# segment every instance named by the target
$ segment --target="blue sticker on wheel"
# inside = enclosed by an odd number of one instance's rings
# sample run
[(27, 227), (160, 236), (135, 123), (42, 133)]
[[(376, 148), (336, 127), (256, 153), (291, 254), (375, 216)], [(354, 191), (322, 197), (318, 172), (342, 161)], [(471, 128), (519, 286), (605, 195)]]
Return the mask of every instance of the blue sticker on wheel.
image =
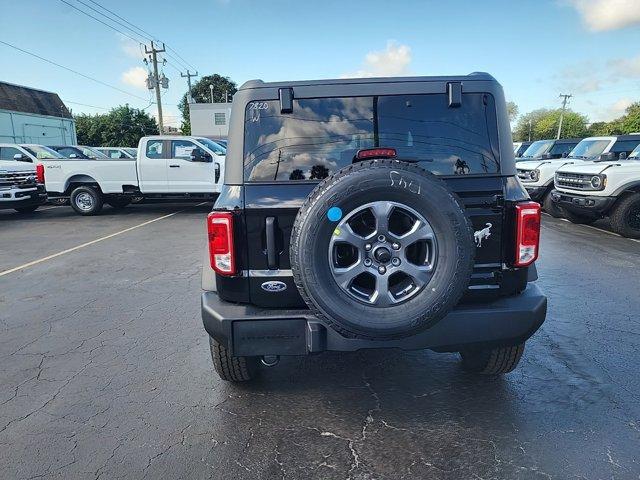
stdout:
[(342, 210), (338, 207), (331, 207), (327, 212), (327, 216), (330, 221), (335, 222), (339, 221), (342, 217), (343, 215)]

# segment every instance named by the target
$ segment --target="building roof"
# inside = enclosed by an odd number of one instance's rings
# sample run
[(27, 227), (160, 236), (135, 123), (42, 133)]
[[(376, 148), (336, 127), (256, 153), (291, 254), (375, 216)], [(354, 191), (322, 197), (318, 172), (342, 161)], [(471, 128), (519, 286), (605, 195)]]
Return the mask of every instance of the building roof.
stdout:
[(71, 114), (60, 98), (57, 94), (27, 87), (8, 83), (0, 81), (0, 109), (19, 112), (58, 117), (72, 118)]

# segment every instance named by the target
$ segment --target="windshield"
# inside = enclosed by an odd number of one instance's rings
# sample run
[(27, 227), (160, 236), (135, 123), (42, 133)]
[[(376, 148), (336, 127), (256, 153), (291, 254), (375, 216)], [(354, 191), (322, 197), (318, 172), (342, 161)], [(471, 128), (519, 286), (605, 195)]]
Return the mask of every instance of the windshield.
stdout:
[(594, 159), (601, 155), (610, 142), (610, 140), (581, 140), (571, 152), (567, 158), (588, 159)]
[(449, 108), (446, 96), (438, 94), (319, 98), (294, 100), (292, 114), (281, 114), (279, 101), (255, 101), (247, 104), (244, 123), (245, 135), (244, 149), (245, 165), (245, 180), (250, 181), (317, 181), (350, 164), (359, 150), (379, 147), (394, 148), (398, 158), (414, 162), (433, 173), (444, 175), (487, 174), (499, 172), (495, 110), (492, 95), (468, 93), (459, 108)]
[(90, 158), (109, 158), (108, 156), (101, 152), (91, 147), (85, 146), (79, 146), (79, 147), (84, 155)]
[(541, 140), (533, 143), (528, 147), (522, 155), (521, 158), (537, 158), (548, 152), (549, 148), (553, 145), (554, 141), (552, 140)]
[(205, 138), (197, 138), (195, 139), (206, 146), (211, 150), (217, 155), (226, 155), (226, 149), (221, 145), (209, 139)]
[(128, 154), (132, 156), (132, 158), (136, 158), (137, 156), (137, 150), (138, 149), (134, 148), (127, 147), (122, 149), (128, 153)]
[(64, 157), (57, 152), (45, 146), (35, 145), (22, 145), (22, 147), (38, 159), (59, 159)]
[(640, 145), (638, 145), (630, 154), (628, 158), (631, 159), (640, 159)]

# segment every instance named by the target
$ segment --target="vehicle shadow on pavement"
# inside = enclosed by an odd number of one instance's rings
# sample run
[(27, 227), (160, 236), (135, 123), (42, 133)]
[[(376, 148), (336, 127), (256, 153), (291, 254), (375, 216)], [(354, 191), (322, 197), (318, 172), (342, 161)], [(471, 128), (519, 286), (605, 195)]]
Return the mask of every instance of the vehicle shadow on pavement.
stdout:
[[(253, 456), (253, 451), (278, 451), (277, 460), (289, 468), (308, 468), (325, 478), (399, 478), (405, 475), (415, 478), (449, 478), (441, 474), (455, 472), (454, 478), (486, 477), (496, 465), (496, 451), (505, 440), (505, 428), (510, 434), (519, 422), (515, 406), (520, 398), (506, 377), (479, 377), (460, 370), (457, 355), (424, 351), (412, 352), (382, 350), (351, 353), (327, 353), (306, 358), (284, 358), (277, 367), (263, 370), (261, 377), (251, 384), (225, 386), (226, 399), (215, 407), (227, 415), (215, 419), (215, 438), (231, 442), (223, 449), (236, 448), (244, 451), (242, 465), (260, 465), (260, 459)], [(267, 469), (256, 475), (243, 472), (243, 478), (265, 478), (278, 474)], [(515, 478), (515, 468), (502, 470), (508, 478)], [(249, 439), (241, 434), (238, 444), (232, 445), (240, 431), (248, 433)], [(252, 448), (243, 450), (243, 442), (249, 442)]]

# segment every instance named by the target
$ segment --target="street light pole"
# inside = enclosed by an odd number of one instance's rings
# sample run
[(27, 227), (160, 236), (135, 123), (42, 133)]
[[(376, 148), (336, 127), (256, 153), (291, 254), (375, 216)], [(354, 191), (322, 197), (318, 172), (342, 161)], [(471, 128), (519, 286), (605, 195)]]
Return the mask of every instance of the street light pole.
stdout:
[(210, 94), (211, 103), (214, 103), (213, 98), (213, 94), (214, 86), (211, 84), (209, 84)]

